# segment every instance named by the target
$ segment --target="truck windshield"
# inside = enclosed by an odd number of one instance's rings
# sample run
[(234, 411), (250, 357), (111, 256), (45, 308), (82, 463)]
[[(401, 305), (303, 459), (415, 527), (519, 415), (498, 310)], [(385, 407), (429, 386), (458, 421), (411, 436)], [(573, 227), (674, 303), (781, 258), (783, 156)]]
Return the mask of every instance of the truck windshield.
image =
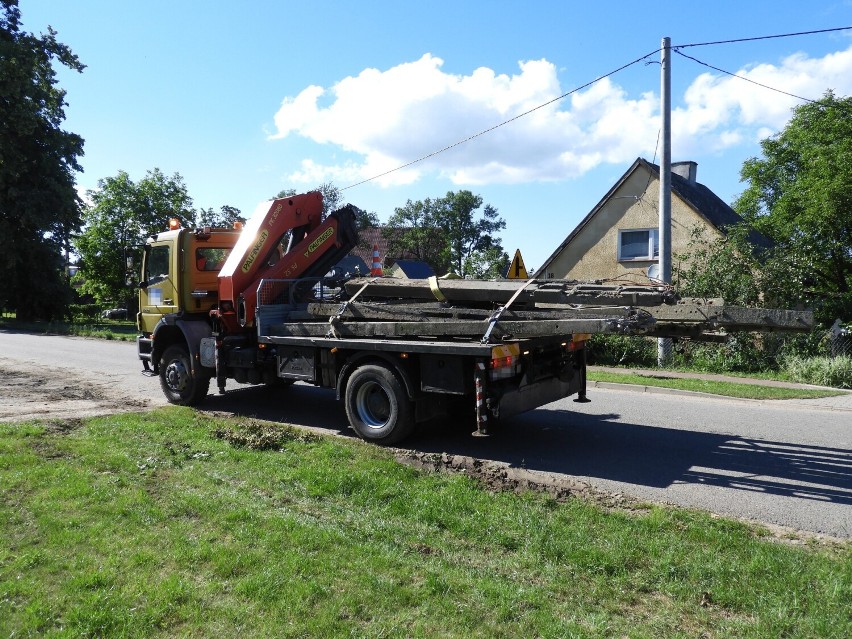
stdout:
[(164, 279), (168, 277), (170, 260), (169, 254), (170, 250), (170, 246), (153, 246), (148, 253), (144, 276), (146, 281), (150, 281), (156, 279)]

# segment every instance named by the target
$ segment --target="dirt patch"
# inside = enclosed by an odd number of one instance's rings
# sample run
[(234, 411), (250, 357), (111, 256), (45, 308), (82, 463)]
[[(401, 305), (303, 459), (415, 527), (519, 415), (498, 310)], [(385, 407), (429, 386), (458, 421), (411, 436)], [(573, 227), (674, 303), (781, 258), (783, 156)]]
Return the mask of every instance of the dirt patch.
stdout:
[(421, 469), (436, 472), (462, 473), (474, 478), (488, 489), (497, 492), (511, 491), (518, 492), (532, 491), (545, 493), (559, 500), (577, 497), (594, 502), (606, 508), (623, 510), (641, 508), (640, 501), (622, 494), (603, 491), (593, 487), (590, 483), (565, 475), (514, 467), (506, 463), (446, 453), (428, 453), (404, 449), (395, 449), (395, 456), (398, 462)]
[[(404, 449), (394, 449), (395, 458), (400, 463), (431, 472), (461, 473), (474, 478), (489, 490), (496, 492), (508, 491), (517, 493), (532, 491), (547, 494), (561, 502), (575, 497), (593, 503), (609, 511), (633, 514), (647, 512), (649, 502), (619, 493), (608, 492), (593, 487), (590, 483), (565, 475), (514, 467), (506, 463), (446, 453), (428, 453)], [(761, 522), (741, 519), (743, 523), (754, 527), (757, 534), (763, 535), (767, 539), (793, 546), (812, 545), (841, 549), (850, 547), (848, 540)], [(719, 515), (710, 515), (715, 518)]]
[(25, 370), (13, 368), (5, 364), (0, 366), (0, 422), (11, 422), (31, 420), (57, 420), (59, 424), (63, 420), (71, 420), (126, 411), (136, 410), (149, 406), (147, 401), (132, 400), (121, 394), (121, 390), (98, 385), (82, 379), (65, 369), (53, 369)]

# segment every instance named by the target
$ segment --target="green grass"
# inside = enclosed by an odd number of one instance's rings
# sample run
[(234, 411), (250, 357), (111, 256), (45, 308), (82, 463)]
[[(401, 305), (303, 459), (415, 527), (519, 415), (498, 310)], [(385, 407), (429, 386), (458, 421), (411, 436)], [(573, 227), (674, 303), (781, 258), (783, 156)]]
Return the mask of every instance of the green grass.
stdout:
[(71, 322), (61, 321), (43, 321), (23, 322), (11, 317), (0, 317), (0, 329), (47, 334), (69, 335), (123, 341), (135, 341), (138, 332), (134, 320), (110, 320), (106, 319), (92, 320), (83, 320)]
[(852, 637), (852, 553), (849, 546), (792, 546), (768, 539), (746, 525), (694, 512), (658, 507), (614, 513), (575, 498), (563, 504), (538, 494), (488, 493), (467, 476), (427, 475), (394, 462), (390, 452), (354, 441), (309, 436), (284, 428), (219, 419), (172, 407), (147, 414), (127, 414), (65, 424), (0, 425), (0, 636), (95, 637), (678, 637)]
[(753, 384), (686, 378), (668, 377), (663, 370), (657, 375), (646, 375), (595, 370), (587, 372), (588, 380), (593, 381), (660, 387), (707, 393), (731, 397), (753, 399), (807, 399), (838, 396), (840, 391), (775, 387)]

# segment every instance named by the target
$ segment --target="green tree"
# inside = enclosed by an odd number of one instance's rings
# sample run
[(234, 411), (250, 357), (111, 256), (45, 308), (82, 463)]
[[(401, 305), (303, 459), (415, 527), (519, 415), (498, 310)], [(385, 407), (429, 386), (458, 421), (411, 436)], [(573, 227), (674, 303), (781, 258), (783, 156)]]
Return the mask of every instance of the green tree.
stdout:
[(820, 101), (796, 107), (792, 118), (783, 131), (761, 142), (762, 157), (748, 159), (743, 166), (740, 177), (749, 185), (733, 206), (748, 224), (773, 240), (772, 259), (785, 263), (794, 280), (784, 289), (798, 291), (801, 301), (814, 308), (817, 318), (828, 325), (837, 317), (852, 319), (852, 172), (852, 98), (838, 98), (829, 90)]
[(376, 228), (380, 226), (380, 220), (378, 214), (375, 212), (370, 212), (359, 209), (357, 220), (357, 226), (358, 230), (362, 230), (370, 228)]
[(199, 228), (207, 227), (216, 228), (231, 228), (236, 222), (245, 223), (246, 219), (238, 208), (224, 204), (217, 213), (213, 208), (203, 209), (199, 209), (195, 216), (195, 226)]
[(508, 258), (496, 233), (505, 228), (505, 222), (494, 207), (487, 204), (483, 207), (483, 198), (466, 190), (455, 193), (450, 191), (443, 198), (413, 202), (409, 200), (404, 207), (397, 208), (389, 220), (385, 234), (389, 241), (389, 253), (393, 255), (409, 254), (430, 264), (438, 272), (453, 270), (459, 275), (477, 277), (497, 275), (500, 269), (508, 266)]
[(410, 257), (430, 264), (437, 273), (447, 272), (451, 266), (448, 247), (438, 221), (438, 202), (428, 198), (422, 201), (413, 202), (409, 199), (404, 206), (396, 208), (382, 232), (383, 237), (388, 241), (388, 254), (394, 258)]
[[(804, 305), (808, 297), (802, 285), (801, 275), (787, 256), (766, 245), (746, 223), (726, 227), (724, 235), (715, 239), (708, 238), (705, 229), (695, 229), (686, 253), (675, 256), (673, 267), (673, 280), (682, 295), (707, 298), (722, 297), (729, 305), (792, 308)], [(771, 369), (776, 370), (787, 354), (818, 354), (819, 343), (805, 336), (776, 334), (772, 335), (734, 334), (725, 344), (698, 343), (687, 340), (677, 342), (675, 356), (679, 363), (716, 372), (733, 371), (752, 372)]]
[(155, 168), (138, 182), (133, 182), (125, 171), (120, 171), (116, 176), (99, 180), (97, 189), (88, 193), (93, 204), (84, 210), (85, 228), (75, 240), (75, 246), (81, 258), (81, 268), (78, 274), (83, 292), (91, 294), (100, 303), (118, 304), (126, 302), (132, 295), (126, 284), (128, 257), (138, 266), (142, 246), (149, 235), (167, 229), (169, 218), (176, 218), (185, 226), (190, 226), (196, 215), (182, 178), (177, 172), (170, 177)]
[(83, 138), (60, 128), (64, 118), (65, 92), (57, 86), (54, 62), (81, 73), (84, 67), (68, 46), (57, 41), (55, 31), (49, 28), (47, 34), (36, 35), (21, 30), (21, 17), (17, 0), (0, 0), (0, 222), (5, 230), (0, 235), (0, 306), (16, 310), (18, 319), (54, 318), (61, 315), (71, 295), (65, 274), (69, 238), (80, 226), (80, 202), (75, 190), (74, 172), (80, 170), (77, 159), (83, 152)]
[(465, 189), (457, 193), (449, 192), (439, 202), (438, 225), (443, 230), (448, 245), (450, 261), (458, 274), (465, 276), (474, 274), (466, 270), (468, 264), (484, 263), (489, 264), (485, 270), (494, 270), (493, 261), (505, 261), (501, 242), (495, 234), (506, 227), (505, 221), (499, 217), (497, 209), (487, 203), (482, 209), (481, 217), (477, 218), (477, 211), (483, 204), (483, 198)]
[(709, 238), (706, 228), (697, 227), (692, 230), (692, 237), (685, 253), (674, 255), (673, 272), (673, 281), (683, 296), (713, 298), (720, 297), (725, 299), (726, 303), (739, 306), (755, 306), (761, 303), (764, 293), (761, 264), (755, 255), (754, 247), (748, 239), (748, 229), (744, 224), (727, 229), (726, 234), (714, 239)]
[(509, 268), (511, 261), (507, 253), (499, 246), (493, 246), (482, 250), (473, 252), (465, 259), (464, 270), (464, 275), (477, 279), (491, 279), (502, 277)]

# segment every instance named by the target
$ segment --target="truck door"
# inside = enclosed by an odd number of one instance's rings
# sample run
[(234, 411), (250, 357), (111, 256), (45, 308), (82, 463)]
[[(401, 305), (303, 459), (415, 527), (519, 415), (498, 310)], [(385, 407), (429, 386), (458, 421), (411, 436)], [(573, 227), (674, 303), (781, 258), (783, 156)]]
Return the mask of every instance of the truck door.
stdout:
[(164, 314), (177, 312), (177, 262), (174, 245), (169, 244), (153, 244), (146, 247), (143, 263), (143, 284), (140, 290), (141, 329), (143, 333), (150, 333)]

